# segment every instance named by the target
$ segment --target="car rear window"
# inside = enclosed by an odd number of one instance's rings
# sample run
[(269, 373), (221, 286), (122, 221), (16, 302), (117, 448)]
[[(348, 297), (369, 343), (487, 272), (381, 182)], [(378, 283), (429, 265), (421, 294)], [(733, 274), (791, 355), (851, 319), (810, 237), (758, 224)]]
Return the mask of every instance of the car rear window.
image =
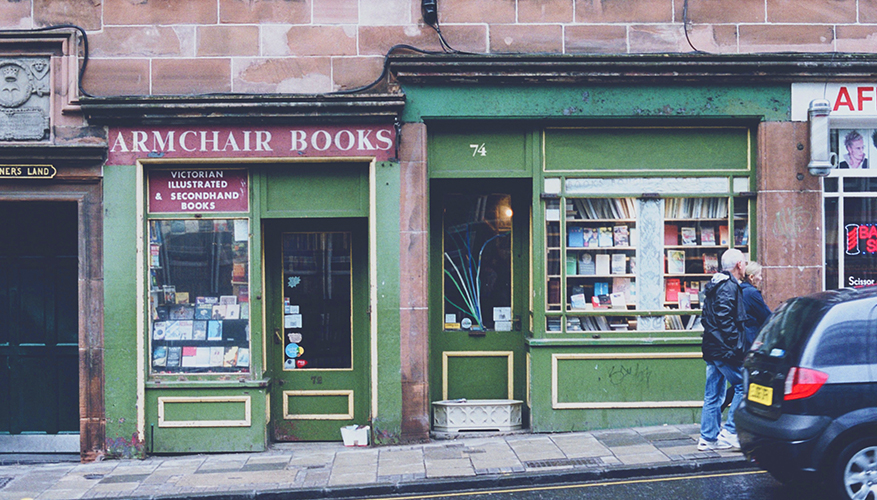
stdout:
[(765, 355), (782, 357), (788, 355), (797, 356), (799, 350), (804, 346), (805, 342), (828, 309), (826, 302), (806, 297), (798, 297), (790, 300), (781, 305), (764, 326), (761, 330), (753, 346), (755, 351)]

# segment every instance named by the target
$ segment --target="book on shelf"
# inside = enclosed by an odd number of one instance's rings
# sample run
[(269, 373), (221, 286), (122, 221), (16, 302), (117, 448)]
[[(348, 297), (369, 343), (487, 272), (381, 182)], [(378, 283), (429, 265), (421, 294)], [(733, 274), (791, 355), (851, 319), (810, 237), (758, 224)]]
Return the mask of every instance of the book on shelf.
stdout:
[(209, 320), (208, 323), (207, 336), (207, 340), (216, 341), (222, 340), (222, 320)]
[(613, 231), (612, 227), (599, 227), (597, 236), (598, 240), (598, 247), (612, 247), (614, 242), (613, 235)]
[(632, 255), (631, 255), (628, 260), (629, 264), (629, 273), (632, 274), (636, 274), (636, 256)]
[(167, 321), (154, 321), (153, 324), (153, 340), (165, 340), (166, 336), (166, 329)]
[(226, 346), (225, 350), (222, 367), (237, 367), (237, 359), (239, 351), (239, 346)]
[(594, 319), (597, 325), (598, 331), (609, 331), (611, 328), (606, 317), (604, 316), (595, 316)]
[(713, 274), (719, 272), (718, 258), (717, 254), (709, 253), (705, 253), (702, 257), (703, 261), (704, 273), (707, 274)]
[(592, 254), (588, 252), (581, 252), (578, 258), (578, 275), (596, 275), (596, 265)]
[(167, 346), (160, 345), (153, 348), (153, 358), (152, 362), (154, 367), (161, 368), (166, 367), (167, 363), (168, 350)]
[(625, 274), (626, 270), (626, 254), (611, 254), (611, 274)]
[(571, 309), (578, 310), (583, 310), (587, 308), (587, 303), (586, 298), (584, 292), (580, 293), (573, 293), (570, 297), (570, 305)]
[(685, 274), (685, 250), (667, 250), (667, 274)]
[(580, 226), (572, 226), (567, 228), (568, 234), (568, 239), (567, 246), (573, 248), (580, 248), (585, 246), (584, 242), (583, 233), (584, 229)]
[(700, 228), (701, 236), (701, 245), (715, 245), (715, 228), (711, 226), (703, 226)]
[(727, 246), (729, 242), (729, 230), (727, 225), (719, 225), (719, 244), (723, 246)]
[(576, 254), (572, 253), (567, 253), (566, 258), (566, 275), (573, 275), (577, 274), (576, 271), (578, 260)]
[(609, 282), (594, 282), (594, 295), (607, 295), (610, 293), (609, 286)]
[(633, 303), (631, 295), (631, 279), (626, 277), (617, 277), (613, 278), (612, 287), (612, 293), (621, 293), (624, 295), (626, 304)]
[(678, 303), (679, 309), (690, 310), (692, 307), (691, 297), (689, 293), (684, 291), (678, 291)]
[(665, 224), (664, 229), (664, 245), (669, 246), (674, 246), (679, 244), (679, 229), (677, 225), (671, 224)]
[(611, 298), (607, 293), (602, 295), (594, 295), (592, 298), (592, 304), (593, 308), (598, 309), (608, 309), (612, 307)]
[(678, 296), (681, 288), (681, 284), (680, 279), (673, 278), (665, 280), (665, 302), (674, 303), (678, 303)]
[(610, 262), (611, 258), (609, 254), (598, 254), (595, 256), (596, 274), (599, 275), (605, 276), (610, 274)]
[(748, 240), (749, 236), (748, 231), (748, 226), (741, 228), (735, 228), (734, 232), (735, 234), (735, 245), (739, 246), (743, 246), (748, 244)]
[(627, 309), (627, 302), (625, 296), (623, 292), (614, 292), (609, 295), (611, 307), (614, 309)]
[(561, 294), (560, 279), (551, 279), (548, 281), (548, 285), (547, 300), (548, 304), (560, 305), (561, 300)]
[(161, 245), (157, 244), (150, 244), (150, 266), (156, 268), (160, 267), (160, 253)]
[(692, 246), (697, 245), (696, 227), (681, 227), (681, 237), (682, 245), (688, 246)]
[(593, 228), (583, 228), (583, 247), (598, 247), (598, 238), (597, 231)]
[(193, 340), (193, 336), (194, 320), (181, 320), (177, 321), (178, 327), (180, 331), (180, 340)]
[(193, 323), (193, 327), (192, 340), (206, 340), (207, 336), (207, 320), (194, 320)]
[(614, 246), (619, 247), (626, 247), (630, 246), (630, 238), (629, 229), (627, 225), (616, 225), (613, 229)]
[(173, 347), (168, 347), (167, 356), (167, 361), (166, 365), (170, 368), (175, 367), (179, 367), (181, 363), (182, 348), (179, 346), (175, 346)]

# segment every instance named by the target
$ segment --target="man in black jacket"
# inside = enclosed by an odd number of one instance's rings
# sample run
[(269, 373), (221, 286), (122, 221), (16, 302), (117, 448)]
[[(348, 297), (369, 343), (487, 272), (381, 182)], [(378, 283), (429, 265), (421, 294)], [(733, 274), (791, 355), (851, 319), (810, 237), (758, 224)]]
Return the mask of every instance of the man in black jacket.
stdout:
[[(703, 359), (706, 363), (706, 380), (701, 422), (701, 434), (698, 444), (698, 450), (740, 449), (734, 422), (734, 414), (742, 399), (744, 391), (742, 383), (742, 364), (745, 344), (744, 323), (747, 317), (740, 284), (745, 274), (746, 261), (742, 252), (736, 249), (728, 249), (722, 256), (721, 262), (723, 271), (716, 273), (704, 288), (702, 323), (704, 327), (702, 346)], [(724, 399), (726, 383), (730, 383), (734, 389), (735, 395), (729, 409), (728, 418), (723, 429), (721, 425), (721, 404)]]

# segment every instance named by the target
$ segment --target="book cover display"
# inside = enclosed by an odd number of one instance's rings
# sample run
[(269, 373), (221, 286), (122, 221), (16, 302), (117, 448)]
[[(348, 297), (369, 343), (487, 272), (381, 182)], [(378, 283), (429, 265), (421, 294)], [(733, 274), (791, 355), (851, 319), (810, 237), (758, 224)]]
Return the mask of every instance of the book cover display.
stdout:
[[(149, 305), (151, 309), (150, 344), (152, 355), (152, 372), (159, 373), (245, 372), (249, 370), (249, 320), (248, 268), (249, 262), (248, 221), (244, 219), (220, 220), (175, 220), (151, 220), (149, 224), (150, 238), (149, 273), (150, 284)], [(191, 262), (197, 262), (216, 272), (212, 278), (190, 272)], [(201, 254), (193, 253), (193, 249), (204, 249)]]

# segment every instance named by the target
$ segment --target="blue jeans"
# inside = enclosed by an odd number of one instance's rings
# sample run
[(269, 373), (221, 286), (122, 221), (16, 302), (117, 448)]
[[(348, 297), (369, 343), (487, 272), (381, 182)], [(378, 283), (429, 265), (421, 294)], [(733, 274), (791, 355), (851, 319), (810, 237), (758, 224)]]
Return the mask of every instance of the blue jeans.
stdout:
[(732, 402), (729, 408), (728, 416), (725, 427), (729, 433), (736, 434), (736, 430), (734, 422), (734, 415), (744, 395), (744, 390), (742, 380), (742, 368), (733, 366), (721, 361), (706, 361), (706, 380), (704, 394), (704, 400), (701, 419), (701, 438), (711, 442), (715, 442), (720, 431), (722, 415), (721, 405), (724, 400), (726, 391), (726, 383), (730, 383), (733, 387), (735, 392)]

